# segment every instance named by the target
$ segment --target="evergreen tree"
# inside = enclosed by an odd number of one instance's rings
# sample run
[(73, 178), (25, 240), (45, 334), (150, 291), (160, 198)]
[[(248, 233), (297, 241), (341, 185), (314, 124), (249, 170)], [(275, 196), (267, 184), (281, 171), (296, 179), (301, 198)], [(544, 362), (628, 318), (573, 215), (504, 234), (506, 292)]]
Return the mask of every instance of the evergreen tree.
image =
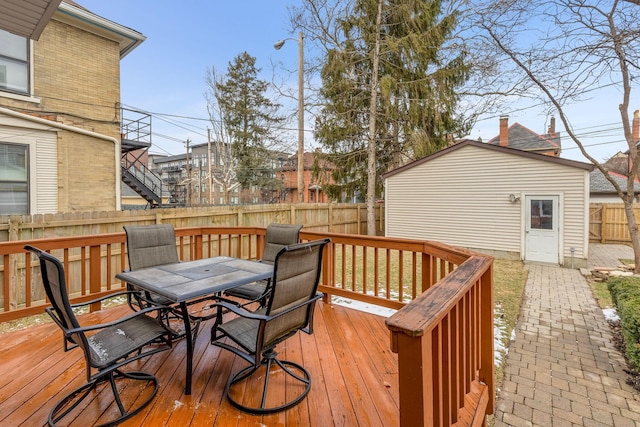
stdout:
[[(452, 55), (444, 47), (456, 24), (457, 13), (443, 14), (441, 0), (356, 0), (351, 14), (338, 20), (343, 39), (340, 46), (329, 50), (321, 75), (323, 84), (321, 94), (325, 102), (317, 120), (316, 139), (324, 145), (330, 161), (337, 165), (333, 176), (335, 183), (325, 189), (335, 199), (367, 194), (367, 204), (382, 194), (381, 175), (391, 169), (435, 151), (447, 144), (451, 136), (464, 133), (466, 125), (456, 118), (455, 109), (459, 98), (454, 91), (466, 81), (469, 68), (462, 53)], [(368, 150), (375, 149), (375, 172), (368, 171)], [(375, 179), (375, 195), (371, 194), (368, 183)], [(372, 69), (377, 62), (377, 75)]]
[(274, 128), (284, 120), (277, 113), (280, 106), (265, 96), (269, 84), (257, 77), (261, 69), (256, 68), (256, 59), (244, 51), (230, 62), (225, 76), (215, 83), (218, 96), (217, 100), (225, 121), (227, 131), (232, 142), (232, 150), (236, 163), (235, 172), (236, 178), (243, 189), (275, 187), (276, 183), (269, 153), (269, 148), (274, 139)]

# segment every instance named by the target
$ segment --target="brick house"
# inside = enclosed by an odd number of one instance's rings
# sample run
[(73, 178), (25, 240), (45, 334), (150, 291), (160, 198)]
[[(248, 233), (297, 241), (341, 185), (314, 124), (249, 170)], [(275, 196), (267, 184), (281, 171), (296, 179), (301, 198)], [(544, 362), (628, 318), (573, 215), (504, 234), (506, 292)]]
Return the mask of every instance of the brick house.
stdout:
[[(321, 156), (319, 151), (313, 152), (305, 152), (303, 160), (304, 167), (303, 178), (304, 185), (303, 192), (303, 203), (326, 203), (330, 200), (327, 195), (322, 189), (322, 184), (331, 184), (333, 181), (331, 174), (335, 167), (329, 162)], [(293, 154), (282, 168), (281, 175), (285, 191), (285, 202), (294, 203), (298, 202), (297, 177), (297, 164), (298, 154)], [(318, 177), (314, 177), (313, 170), (316, 162), (319, 162), (319, 169), (321, 172)]]
[(529, 152), (543, 154), (555, 157), (559, 157), (561, 153), (561, 146), (560, 133), (555, 131), (555, 118), (551, 116), (550, 125), (547, 134), (538, 134), (518, 123), (509, 126), (508, 121), (508, 116), (502, 116), (500, 119), (499, 135), (489, 140), (488, 144), (496, 145), (518, 149)]
[(145, 37), (140, 33), (94, 14), (71, 0), (63, 0), (55, 11), (39, 36), (34, 40), (0, 29), (0, 214), (35, 214), (95, 210), (117, 210), (121, 208), (120, 172), (121, 146), (120, 113), (120, 60), (144, 41)]

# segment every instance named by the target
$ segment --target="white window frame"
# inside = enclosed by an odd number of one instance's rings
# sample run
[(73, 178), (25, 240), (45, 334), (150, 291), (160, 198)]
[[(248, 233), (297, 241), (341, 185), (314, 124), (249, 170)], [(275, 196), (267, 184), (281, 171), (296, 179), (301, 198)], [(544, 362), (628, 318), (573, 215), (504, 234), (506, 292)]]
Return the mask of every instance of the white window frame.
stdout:
[(34, 44), (33, 40), (28, 40), (28, 88), (26, 94), (22, 94), (10, 91), (0, 88), (0, 97), (13, 99), (23, 101), (36, 103), (40, 103), (40, 99), (35, 96), (34, 91), (35, 83), (34, 60)]
[[(0, 181), (5, 182), (10, 184), (15, 183), (26, 184), (26, 212), (11, 211), (3, 214), (6, 215), (29, 215), (31, 211), (31, 203), (30, 190), (31, 186), (30, 179), (30, 148), (29, 144), (18, 143), (8, 142), (4, 142), (0, 141), (0, 146), (10, 146), (19, 147), (24, 149), (25, 160), (26, 164), (25, 177), (24, 181), (6, 180), (0, 179)], [(15, 203), (10, 205), (15, 206)]]

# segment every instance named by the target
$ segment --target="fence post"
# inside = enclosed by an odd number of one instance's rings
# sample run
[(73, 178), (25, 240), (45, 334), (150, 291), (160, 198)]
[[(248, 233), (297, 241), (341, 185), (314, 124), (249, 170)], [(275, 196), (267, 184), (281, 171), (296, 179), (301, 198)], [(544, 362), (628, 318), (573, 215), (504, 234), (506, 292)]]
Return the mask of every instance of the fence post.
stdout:
[[(15, 254), (11, 254), (7, 256), (9, 261), (8, 266), (8, 274), (5, 274), (5, 278), (9, 279), (8, 283), (5, 283), (9, 290), (9, 306), (13, 309), (17, 309), (19, 302), (19, 285), (17, 255)], [(19, 240), (19, 233), (21, 218), (20, 216), (10, 216), (9, 218), (8, 241), (15, 241)]]
[(605, 232), (606, 234), (606, 204), (602, 203), (601, 220), (601, 243), (606, 243)]
[(333, 203), (329, 202), (328, 207), (328, 232), (334, 232), (333, 227)]

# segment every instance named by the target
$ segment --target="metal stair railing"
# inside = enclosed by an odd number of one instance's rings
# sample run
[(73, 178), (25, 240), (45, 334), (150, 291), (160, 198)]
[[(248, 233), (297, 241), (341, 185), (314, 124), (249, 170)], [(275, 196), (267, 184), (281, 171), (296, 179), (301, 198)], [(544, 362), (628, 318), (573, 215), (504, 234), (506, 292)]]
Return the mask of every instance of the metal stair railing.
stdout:
[(150, 170), (140, 160), (130, 160), (125, 155), (122, 159), (122, 178), (124, 182), (152, 205), (155, 206), (162, 204), (162, 180), (157, 174)]

